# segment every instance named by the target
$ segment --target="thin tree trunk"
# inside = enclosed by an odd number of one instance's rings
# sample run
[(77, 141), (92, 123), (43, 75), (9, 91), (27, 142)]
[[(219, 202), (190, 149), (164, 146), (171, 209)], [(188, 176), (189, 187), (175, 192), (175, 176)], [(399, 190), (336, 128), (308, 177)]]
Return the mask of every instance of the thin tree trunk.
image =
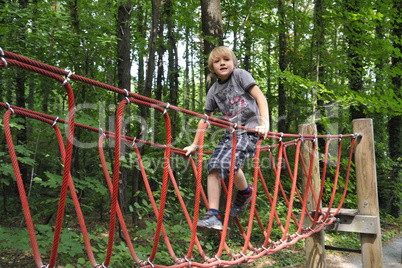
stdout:
[[(173, 105), (177, 106), (178, 102), (178, 79), (179, 75), (178, 66), (178, 59), (177, 50), (176, 39), (174, 35), (174, 28), (173, 23), (171, 18), (172, 16), (172, 5), (171, 0), (166, 0), (166, 8), (168, 35), (168, 44), (169, 42), (168, 50), (169, 54), (168, 65), (169, 94), (169, 102)], [(176, 136), (177, 121), (176, 119), (177, 115), (175, 111), (171, 111), (171, 123), (172, 127), (171, 129), (172, 139)]]
[[(189, 45), (190, 31), (189, 27), (186, 27), (185, 34), (186, 39), (185, 46), (185, 77), (184, 81), (185, 85), (184, 84), (185, 92), (185, 109), (190, 109), (190, 80), (189, 76), (190, 68), (190, 62), (189, 57), (190, 49)], [(188, 123), (187, 117), (184, 117), (184, 125), (187, 126), (187, 121)]]
[(221, 5), (220, 0), (201, 0), (201, 9), (202, 17), (201, 15), (202, 25), (202, 30), (204, 37), (204, 66), (206, 93), (209, 89), (216, 80), (216, 77), (212, 74), (208, 68), (207, 60), (210, 53), (213, 49), (215, 47), (223, 44), (223, 27), (221, 9)]
[[(17, 73), (15, 82), (16, 86), (16, 106), (24, 108), (26, 107), (26, 96), (25, 92), (26, 82), (26, 71), (21, 69), (17, 69), (16, 72)], [(19, 144), (27, 144), (26, 120), (24, 116), (21, 123), (22, 127), (18, 132), (17, 137)], [(25, 47), (26, 33), (26, 24), (19, 29), (19, 37), (17, 41), (20, 46)], [(23, 179), (25, 185), (29, 185), (29, 179), (27, 166), (21, 163), (20, 167), (21, 175)], [(28, 0), (20, 0), (19, 3), (21, 10), (28, 8)]]
[[(163, 2), (159, 0), (152, 0), (152, 23), (150, 31), (149, 42), (148, 46), (149, 50), (148, 55), (148, 61), (146, 71), (145, 87), (144, 90), (143, 95), (147, 97), (151, 97), (152, 88), (153, 84), (153, 79), (155, 68), (155, 59), (156, 45), (158, 30), (158, 25), (160, 21), (159, 19), (161, 14), (160, 9)], [(140, 137), (145, 137), (147, 129), (146, 129), (148, 113), (148, 108), (141, 105), (141, 117), (144, 122), (141, 127), (141, 133)], [(155, 182), (151, 181), (150, 186), (153, 190), (156, 189), (157, 185)]]
[[(121, 3), (118, 9), (117, 36), (117, 51), (118, 87), (130, 91), (131, 87), (131, 73), (130, 75), (131, 67), (130, 53), (131, 51), (131, 28), (129, 22), (131, 18), (132, 6), (131, 2), (127, 1), (125, 4)], [(124, 215), (127, 210), (127, 192), (128, 170), (126, 167), (121, 167), (121, 174), (119, 177), (119, 192), (120, 206)], [(125, 150), (126, 146), (122, 146), (122, 154), (127, 159), (129, 158), (128, 151)], [(130, 133), (129, 123), (127, 124), (122, 131), (122, 133), (126, 134)], [(119, 95), (119, 100), (125, 99), (123, 95)]]
[[(140, 171), (137, 167), (133, 169), (132, 188), (132, 194), (131, 205), (133, 209), (132, 215), (133, 225), (139, 225), (139, 219), (136, 206), (133, 204), (138, 203), (138, 196), (136, 194), (140, 188), (140, 181), (142, 181), (142, 176)], [(138, 26), (137, 30), (139, 33), (140, 38), (139, 42), (146, 39), (146, 34), (144, 25), (145, 25), (144, 17), (143, 4), (142, 0), (137, 0), (137, 10), (136, 17), (138, 22)], [(138, 93), (144, 94), (145, 87), (144, 82), (145, 81), (144, 74), (144, 52), (140, 47), (139, 51), (138, 62)], [(141, 125), (137, 125), (135, 129), (139, 129), (138, 133), (135, 134), (140, 134)], [(142, 151), (142, 147), (138, 148)]]
[[(321, 60), (322, 52), (321, 54), (323, 44), (325, 43), (324, 37), (325, 35), (324, 23), (323, 10), (323, 0), (315, 0), (315, 14), (316, 21), (315, 25), (317, 26), (319, 32), (316, 44), (317, 49), (316, 62), (316, 76), (315, 85), (316, 83), (314, 94), (314, 100), (315, 98), (314, 105), (318, 105), (319, 115), (321, 118), (325, 118), (327, 116), (327, 112), (324, 106), (324, 102), (322, 98), (318, 98), (318, 93), (317, 91), (321, 80), (323, 80), (323, 75), (325, 74), (324, 70), (324, 66), (322, 66)], [(317, 133), (321, 134), (325, 132), (325, 127), (323, 123), (322, 124), (323, 120), (319, 120), (316, 125), (317, 125)], [(325, 143), (323, 139), (319, 139), (319, 148), (325, 148)], [(313, 116), (315, 116), (315, 111), (313, 111)], [(315, 119), (312, 123), (314, 123)]]
[(199, 57), (200, 58), (199, 65), (200, 68), (198, 69), (200, 70), (199, 81), (200, 86), (198, 102), (199, 106), (197, 110), (202, 111), (204, 107), (203, 108), (204, 102), (203, 104), (204, 80), (204, 74), (206, 71), (204, 70), (205, 66), (204, 53), (204, 47), (203, 42), (200, 42), (200, 46)]
[[(363, 86), (363, 66), (362, 57), (359, 53), (358, 50), (361, 44), (361, 31), (360, 26), (361, 22), (357, 21), (350, 21), (347, 25), (346, 30), (346, 34), (349, 47), (347, 52), (351, 68), (348, 71), (348, 75), (350, 87), (351, 90), (358, 93), (362, 90)], [(352, 105), (350, 108), (350, 113), (351, 119), (364, 118), (363, 107), (362, 103), (357, 105)], [(359, 13), (359, 0), (353, 0), (346, 2), (346, 10), (352, 13)]]
[[(285, 14), (284, 0), (279, 0), (278, 3), (279, 25), (279, 67), (281, 72), (285, 71), (287, 66), (287, 58), (286, 54), (287, 50), (286, 31)], [(287, 127), (286, 121), (287, 123), (286, 112), (286, 93), (283, 79), (279, 77), (278, 86), (278, 132), (287, 132)]]

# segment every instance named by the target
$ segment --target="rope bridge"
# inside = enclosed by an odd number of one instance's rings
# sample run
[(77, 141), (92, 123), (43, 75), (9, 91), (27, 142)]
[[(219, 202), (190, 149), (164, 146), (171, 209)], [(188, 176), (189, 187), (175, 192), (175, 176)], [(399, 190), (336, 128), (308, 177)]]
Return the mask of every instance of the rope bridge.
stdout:
[[(223, 224), (223, 231), (216, 231), (220, 242), (218, 249), (212, 253), (202, 247), (202, 237), (196, 234), (201, 198), (208, 209), (208, 203), (202, 184), (203, 157), (210, 152), (204, 152), (204, 135), (210, 125), (231, 131), (233, 136), (232, 142), (236, 145), (236, 129), (254, 130), (232, 124), (226, 121), (193, 112), (182, 108), (92, 80), (52, 66), (0, 49), (0, 68), (15, 67), (30, 71), (56, 80), (65, 88), (68, 99), (68, 118), (64, 119), (0, 102), (0, 106), (6, 109), (4, 116), (5, 135), (14, 171), (35, 262), (37, 267), (55, 267), (56, 264), (68, 189), (73, 200), (88, 257), (92, 267), (108, 267), (113, 264), (112, 258), (117, 219), (121, 227), (129, 253), (137, 266), (141, 267), (221, 267), (250, 262), (269, 254), (277, 252), (321, 230), (327, 225), (333, 223), (346, 195), (351, 165), (352, 154), (357, 134), (341, 135), (301, 135), (270, 132), (268, 138), (272, 140), (272, 145), (262, 146), (260, 138), (254, 159), (253, 194), (247, 226), (236, 217), (234, 222), (243, 238), (235, 248), (240, 251), (234, 252), (226, 242), (227, 232), (229, 224), (229, 213), (225, 213)], [(48, 264), (43, 264), (36, 237), (34, 225), (21, 174), (10, 128), (10, 117), (15, 114), (41, 121), (53, 127), (58, 141), (64, 169), (52, 245)], [(98, 147), (105, 178), (110, 191), (111, 203), (107, 249), (105, 259), (95, 260), (93, 249), (70, 171), (74, 134), (76, 127), (99, 133)], [(118, 202), (119, 175), (122, 143), (130, 144), (136, 155), (143, 181), (157, 221), (151, 255), (144, 261), (137, 256), (136, 246), (130, 236)], [(74, 95), (69, 80), (77, 81), (120, 94), (126, 97), (119, 104), (117, 112), (115, 132), (100, 129), (75, 122), (75, 108)], [(159, 144), (135, 138), (122, 134), (122, 121), (125, 107), (133, 104), (150, 108), (159, 112), (164, 119), (166, 127), (166, 145)], [(168, 109), (206, 120), (203, 127), (197, 157), (186, 157), (183, 150), (172, 147), (171, 132), (171, 124)], [(188, 248), (185, 256), (176, 256), (167, 232), (165, 217), (165, 207), (169, 182), (172, 184), (191, 233), (191, 240), (182, 246)], [(162, 178), (162, 188), (158, 201), (151, 189), (140, 151), (137, 146), (138, 142), (164, 151), (164, 164)], [(194, 211), (191, 216), (180, 190), (183, 185), (179, 185), (170, 162), (174, 155), (182, 156), (183, 161), (190, 161), (196, 183), (194, 202)], [(333, 187), (326, 211), (321, 210), (321, 206), (325, 183), (328, 179), (326, 174), (330, 143), (337, 142), (338, 150), (336, 170), (333, 180)], [(312, 189), (311, 178), (315, 154), (317, 139), (326, 139), (325, 153), (322, 162), (322, 171), (320, 191), (317, 195)], [(341, 163), (342, 139), (350, 139), (350, 151), (345, 169), (345, 185), (340, 203), (336, 206), (334, 200), (337, 189)], [(113, 178), (110, 177), (103, 150), (104, 139), (115, 140)], [(171, 266), (155, 264), (162, 237), (172, 261)], [(233, 191), (233, 180), (234, 172), (232, 168), (227, 184), (222, 180), (223, 191), (226, 195), (226, 212), (230, 210)], [(266, 179), (260, 167), (260, 153), (270, 161), (274, 175)], [(301, 151), (309, 140), (310, 163), (305, 163)], [(262, 231), (258, 242), (251, 241), (253, 224)], [(278, 204), (285, 204), (287, 209), (286, 220), (280, 219), (278, 212)], [(309, 193), (313, 196), (316, 209), (309, 212), (306, 205)], [(67, 124), (67, 137), (65, 145), (58, 124)], [(299, 172), (307, 177), (307, 186), (300, 192), (300, 177)], [(257, 209), (257, 191), (259, 199), (267, 201), (263, 211)], [(273, 229), (280, 230), (280, 239), (274, 241)], [(284, 183), (288, 179), (292, 189), (284, 189)], [(312, 224), (307, 227), (303, 226), (306, 216)], [(288, 157), (290, 148), (293, 159), (289, 161)], [(260, 216), (269, 214), (269, 221)], [(290, 233), (291, 226), (297, 231)], [(337, 209), (331, 214), (331, 208)], [(273, 190), (269, 190), (267, 183)]]

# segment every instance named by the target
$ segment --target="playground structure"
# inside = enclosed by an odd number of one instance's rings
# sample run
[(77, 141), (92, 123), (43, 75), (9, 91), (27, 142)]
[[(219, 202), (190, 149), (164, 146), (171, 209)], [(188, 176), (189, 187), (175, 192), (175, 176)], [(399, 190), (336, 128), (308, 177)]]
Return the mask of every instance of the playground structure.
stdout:
[[(175, 267), (200, 267), (229, 266), (253, 261), (266, 255), (272, 254), (296, 243), (301, 239), (306, 239), (307, 267), (325, 267), (325, 252), (323, 240), (323, 229), (328, 228), (336, 228), (343, 231), (361, 232), (363, 267), (382, 267), (381, 234), (379, 221), (376, 185), (374, 150), (371, 120), (354, 120), (353, 125), (355, 134), (340, 135), (317, 135), (311, 125), (300, 125), (300, 135), (270, 132), (268, 138), (276, 142), (272, 145), (262, 147), (260, 139), (254, 161), (253, 194), (247, 227), (243, 227), (239, 219), (235, 217), (235, 222), (244, 239), (238, 247), (243, 249), (238, 253), (232, 251), (226, 243), (227, 229), (229, 222), (229, 213), (225, 213), (223, 232), (216, 232), (220, 239), (219, 247), (214, 254), (208, 257), (200, 242), (202, 238), (197, 235), (197, 222), (199, 214), (201, 196), (206, 206), (209, 206), (202, 185), (202, 176), (204, 149), (204, 135), (210, 125), (225, 129), (233, 133), (232, 143), (236, 144), (236, 128), (254, 131), (216, 118), (206, 116), (83, 77), (0, 49), (0, 69), (6, 67), (16, 67), (46, 76), (59, 82), (65, 88), (68, 98), (68, 119), (63, 119), (0, 102), (1, 107), (7, 109), (4, 115), (5, 134), (29, 234), (31, 246), (36, 266), (53, 268), (56, 264), (61, 232), (68, 188), (71, 194), (81, 229), (88, 257), (92, 267), (113, 267), (113, 249), (116, 232), (116, 221), (118, 217), (131, 257), (138, 267), (171, 267), (156, 264), (159, 243), (162, 236)], [(52, 247), (48, 264), (44, 265), (37, 243), (35, 229), (20, 172), (9, 123), (12, 114), (33, 118), (50, 125), (54, 128), (59, 144), (64, 170)], [(95, 260), (93, 251), (70, 171), (75, 127), (99, 133), (98, 149), (105, 177), (110, 191), (111, 205), (107, 250), (105, 260)], [(157, 222), (151, 254), (147, 260), (141, 260), (137, 255), (118, 203), (119, 178), (121, 147), (123, 143), (131, 144), (137, 158), (144, 182)], [(191, 157), (183, 161), (190, 161), (194, 174), (196, 185), (193, 216), (189, 213), (170, 164), (171, 155), (185, 155), (182, 150), (172, 147), (169, 110), (183, 113), (206, 120), (200, 140), (200, 145), (197, 154), (197, 162)], [(85, 83), (125, 96), (118, 107), (115, 132), (75, 123), (74, 95), (69, 80)], [(123, 116), (125, 107), (132, 104), (155, 109), (164, 118), (166, 127), (166, 144), (162, 145), (121, 134)], [(179, 259), (173, 250), (165, 228), (164, 217), (166, 196), (169, 182), (173, 185), (175, 193), (184, 213), (191, 236), (186, 255)], [(138, 142), (164, 150), (164, 171), (162, 175), (162, 189), (158, 204), (149, 185), (141, 154), (137, 146)], [(352, 215), (352, 221), (346, 224), (342, 220), (342, 204), (346, 195), (354, 149), (355, 157), (358, 203), (358, 214)], [(338, 146), (337, 162), (331, 197), (327, 204), (322, 204), (322, 200), (327, 168), (327, 160), (330, 144), (336, 142)], [(341, 159), (342, 144), (345, 139), (350, 140), (350, 150), (345, 175), (345, 185), (340, 204), (333, 204), (337, 189)], [(112, 138), (115, 142), (113, 179), (110, 177), (103, 151), (103, 141)], [(270, 182), (274, 190), (270, 192), (259, 164), (261, 152), (269, 158), (275, 177)], [(223, 190), (227, 197), (226, 212), (230, 209), (233, 192), (233, 169), (227, 184), (222, 180)], [(317, 151), (317, 139), (326, 139), (326, 143), (321, 176)], [(267, 211), (257, 211), (256, 206), (258, 187), (262, 187), (267, 205)], [(262, 244), (256, 244), (251, 241), (252, 224), (257, 224), (261, 230)], [(282, 201), (288, 210), (285, 222), (281, 221), (276, 210), (277, 204)], [(58, 124), (67, 124), (67, 137), (65, 146)], [(279, 241), (272, 240), (271, 235), (274, 227), (280, 228), (281, 232)], [(283, 187), (283, 179), (291, 180), (291, 188), (287, 194)], [(290, 149), (294, 150), (294, 167), (290, 166), (288, 155)], [(269, 221), (264, 223), (261, 219), (262, 213), (269, 213)], [(292, 221), (298, 231), (291, 234), (288, 229)], [(303, 179), (303, 188), (298, 185), (300, 174)], [(301, 213), (296, 212), (295, 207), (301, 208)], [(195, 246), (200, 256), (195, 256)], [(277, 151), (274, 157), (273, 149)]]

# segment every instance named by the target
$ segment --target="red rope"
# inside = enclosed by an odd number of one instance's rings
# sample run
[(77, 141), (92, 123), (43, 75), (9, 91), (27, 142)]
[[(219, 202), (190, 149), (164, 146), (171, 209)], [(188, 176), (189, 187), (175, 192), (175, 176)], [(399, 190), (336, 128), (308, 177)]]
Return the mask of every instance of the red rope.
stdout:
[[(351, 166), (352, 154), (356, 135), (302, 135), (269, 132), (269, 139), (279, 141), (271, 146), (261, 146), (262, 139), (258, 143), (257, 150), (254, 160), (253, 194), (246, 231), (244, 230), (239, 219), (235, 218), (236, 223), (244, 239), (244, 243), (240, 253), (233, 253), (226, 243), (227, 230), (233, 190), (234, 171), (232, 168), (227, 185), (221, 178), (223, 190), (227, 197), (225, 216), (223, 222), (223, 231), (217, 233), (220, 239), (219, 247), (212, 258), (207, 257), (197, 234), (197, 221), (199, 217), (199, 208), (201, 197), (208, 209), (208, 203), (202, 184), (203, 156), (211, 152), (204, 152), (204, 136), (209, 123), (220, 128), (231, 129), (237, 128), (253, 132), (254, 130), (232, 124), (220, 119), (209, 117), (130, 92), (125, 91), (21, 56), (4, 50), (7, 66), (13, 66), (43, 75), (62, 83), (67, 92), (69, 112), (67, 120), (59, 118), (58, 123), (68, 124), (67, 143), (65, 148), (62, 136), (55, 122), (55, 117), (2, 103), (0, 106), (8, 109), (4, 116), (5, 134), (20, 196), (36, 265), (41, 268), (42, 263), (22, 179), (19, 170), (17, 157), (14, 150), (9, 122), (12, 112), (51, 124), (55, 127), (64, 166), (62, 183), (49, 266), (55, 267), (68, 188), (70, 189), (81, 228), (88, 257), (93, 267), (106, 267), (111, 265), (117, 216), (132, 258), (139, 266), (164, 267), (153, 263), (157, 254), (160, 236), (162, 235), (169, 253), (177, 267), (195, 266), (199, 267), (228, 266), (252, 261), (265, 255), (274, 253), (311, 235), (333, 222), (345, 199)], [(98, 142), (99, 154), (105, 176), (111, 195), (111, 212), (109, 222), (109, 234), (105, 262), (101, 265), (96, 264), (93, 254), (84, 220), (70, 171), (74, 130), (75, 126), (99, 133), (99, 129), (74, 122), (74, 96), (67, 78), (99, 87), (128, 97), (120, 103), (117, 112), (115, 133), (103, 130)], [(140, 260), (131, 241), (118, 201), (118, 194), (121, 148), (123, 142), (132, 143), (147, 193), (152, 205), (157, 223), (151, 254), (147, 261)], [(185, 155), (185, 151), (171, 146), (171, 123), (167, 109), (204, 119), (208, 122), (204, 124), (200, 138), (197, 166), (191, 156), (189, 160), (195, 175), (196, 184), (193, 217), (190, 217), (170, 164), (171, 154)], [(130, 103), (155, 109), (162, 113), (166, 127), (166, 146), (122, 135), (122, 121), (125, 106)], [(169, 181), (171, 182), (191, 232), (191, 238), (185, 260), (177, 258), (164, 225), (165, 206)], [(164, 150), (164, 167), (161, 192), (158, 206), (151, 190), (141, 155), (135, 143), (140, 143)], [(323, 215), (321, 205), (326, 177), (329, 146), (332, 140), (338, 140), (338, 149), (337, 166), (334, 176), (333, 188), (329, 201), (328, 211)], [(311, 179), (316, 142), (317, 138), (328, 138), (325, 148), (320, 190), (318, 198), (312, 190)], [(351, 146), (346, 173), (346, 181), (341, 200), (334, 214), (330, 214), (330, 210), (333, 206), (340, 174), (342, 138), (351, 138)], [(272, 194), (270, 193), (260, 165), (260, 152), (269, 151), (269, 157), (275, 177)], [(103, 142), (105, 137), (115, 140), (113, 181), (110, 177), (103, 151)], [(264, 191), (269, 205), (269, 219), (266, 228), (256, 208), (257, 198)], [(303, 141), (313, 141), (312, 152), (308, 169), (301, 156), (300, 148)], [(251, 238), (255, 219), (264, 237), (262, 246), (253, 245)], [(297, 187), (299, 162), (302, 171), (307, 178), (307, 185), (302, 195)], [(287, 208), (286, 222), (283, 226), (276, 206), (283, 198)], [(282, 163), (285, 163), (291, 182), (290, 192), (286, 193), (283, 183)], [(306, 207), (309, 190), (313, 197), (316, 208), (313, 218)], [(298, 221), (293, 209), (296, 196), (302, 207), (302, 217)], [(274, 226), (278, 226), (282, 233), (280, 241), (272, 241), (271, 236)], [(295, 148), (295, 154), (293, 171), (287, 153), (287, 147)], [(197, 263), (192, 258), (195, 245), (204, 263)], [(235, 159), (236, 134), (233, 130), (232, 167)], [(307, 228), (303, 227), (305, 213), (313, 223)], [(297, 226), (296, 234), (289, 234), (291, 220)], [(221, 258), (224, 249), (230, 257), (229, 261)], [(271, 150), (277, 147), (278, 151), (276, 162)], [(263, 190), (258, 191), (258, 182), (261, 182)], [(0, 63), (0, 69), (6, 65), (3, 59)], [(246, 255), (249, 249), (252, 255)], [(293, 140), (284, 141), (285, 138)]]
[(17, 184), (24, 213), (25, 220), (27, 224), (28, 231), (30, 238), (31, 247), (33, 251), (34, 258), (37, 266), (38, 267), (42, 266), (42, 262), (39, 251), (33, 224), (29, 208), (29, 206), (25, 191), (17, 158), (15, 151), (10, 128), (9, 120), (12, 113), (9, 109), (5, 114), (3, 119), (4, 123), (4, 127), (5, 135), (14, 172), (16, 179)]

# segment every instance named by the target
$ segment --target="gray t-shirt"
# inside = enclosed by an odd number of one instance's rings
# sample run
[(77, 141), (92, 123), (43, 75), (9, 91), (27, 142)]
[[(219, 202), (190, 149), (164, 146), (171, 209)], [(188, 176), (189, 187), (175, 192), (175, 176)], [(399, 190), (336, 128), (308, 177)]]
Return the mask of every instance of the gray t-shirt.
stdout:
[(255, 99), (247, 91), (253, 86), (257, 84), (249, 72), (241, 69), (234, 69), (232, 73), (228, 79), (222, 83), (219, 81), (215, 82), (209, 90), (206, 98), (205, 107), (205, 112), (214, 112), (218, 107), (225, 119), (233, 123), (253, 129), (260, 124), (260, 118), (258, 106)]

